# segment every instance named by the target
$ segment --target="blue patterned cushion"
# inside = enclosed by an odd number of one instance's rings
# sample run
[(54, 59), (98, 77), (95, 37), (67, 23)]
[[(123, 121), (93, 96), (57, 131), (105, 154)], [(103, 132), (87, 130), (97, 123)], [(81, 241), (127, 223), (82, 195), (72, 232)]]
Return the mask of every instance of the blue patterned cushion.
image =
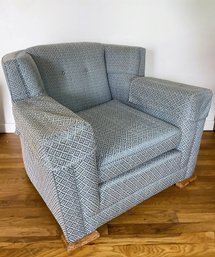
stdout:
[(181, 134), (179, 129), (169, 124), (142, 112), (134, 109), (113, 99), (112, 101), (84, 111), (78, 112), (78, 115), (91, 124), (93, 128), (95, 136), (97, 149), (97, 155), (98, 167), (100, 175), (100, 183), (111, 179), (131, 169), (172, 149), (176, 148), (180, 140)]
[(68, 43), (66, 44), (62, 44), (38, 46), (27, 49), (26, 52), (30, 54), (34, 60), (40, 72), (47, 94), (65, 106), (74, 111), (79, 111), (105, 102), (111, 100), (111, 96), (107, 78), (107, 76), (104, 55), (104, 47), (102, 44), (94, 43)]

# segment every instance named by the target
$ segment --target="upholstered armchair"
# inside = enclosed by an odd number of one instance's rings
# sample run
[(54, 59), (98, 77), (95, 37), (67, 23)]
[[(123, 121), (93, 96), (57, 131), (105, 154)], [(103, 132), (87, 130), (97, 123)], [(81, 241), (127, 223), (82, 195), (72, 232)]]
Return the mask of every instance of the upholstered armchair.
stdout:
[(201, 88), (144, 76), (145, 64), (145, 49), (138, 47), (134, 47), (93, 43), (69, 43), (63, 44), (37, 46), (9, 54), (4, 57), (2, 63), (13, 103), (13, 111), (16, 123), (16, 132), (20, 137), (24, 162), (27, 174), (62, 228), (65, 238), (71, 249), (83, 244), (98, 236), (95, 230), (100, 226), (146, 199), (174, 184), (183, 185), (180, 181), (194, 179), (193, 174), (205, 120), (211, 104), (212, 93), (209, 89)]

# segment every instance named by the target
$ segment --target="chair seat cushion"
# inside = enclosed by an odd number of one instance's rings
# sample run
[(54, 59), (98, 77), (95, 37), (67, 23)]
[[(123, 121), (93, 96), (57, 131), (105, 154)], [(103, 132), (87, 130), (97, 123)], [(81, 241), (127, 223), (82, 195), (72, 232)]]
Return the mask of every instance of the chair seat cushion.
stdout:
[(108, 102), (86, 110), (76, 113), (92, 125), (94, 132), (96, 141), (98, 170), (99, 173), (100, 183), (107, 181), (116, 177), (166, 152), (176, 148), (180, 142), (181, 134), (180, 130), (176, 127), (172, 125), (126, 105), (114, 100)]

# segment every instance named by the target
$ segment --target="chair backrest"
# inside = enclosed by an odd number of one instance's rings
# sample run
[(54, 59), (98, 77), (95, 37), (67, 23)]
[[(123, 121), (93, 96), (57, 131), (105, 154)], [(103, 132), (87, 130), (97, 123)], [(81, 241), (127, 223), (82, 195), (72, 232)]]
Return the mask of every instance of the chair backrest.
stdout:
[(97, 43), (65, 43), (63, 44), (58, 44), (35, 46), (22, 51), (15, 52), (4, 56), (2, 61), (6, 77), (13, 101), (17, 101), (41, 95), (45, 93), (73, 111), (80, 111), (108, 101), (113, 98), (127, 103), (130, 82), (136, 76), (144, 76), (145, 64), (145, 48), (117, 45), (108, 45)]
[(36, 64), (44, 84), (45, 89), (48, 95), (69, 108), (74, 111), (80, 111), (105, 102), (112, 99), (108, 82), (104, 54), (104, 45), (97, 43), (67, 43), (63, 44), (46, 45), (29, 48), (25, 50), (32, 57)]
[(118, 45), (105, 45), (105, 52), (106, 66), (108, 75), (108, 79), (111, 91), (112, 97), (115, 99), (119, 100), (124, 103), (128, 104), (128, 100), (130, 84), (133, 78), (137, 76), (145, 76), (145, 49), (141, 47), (132, 46)]

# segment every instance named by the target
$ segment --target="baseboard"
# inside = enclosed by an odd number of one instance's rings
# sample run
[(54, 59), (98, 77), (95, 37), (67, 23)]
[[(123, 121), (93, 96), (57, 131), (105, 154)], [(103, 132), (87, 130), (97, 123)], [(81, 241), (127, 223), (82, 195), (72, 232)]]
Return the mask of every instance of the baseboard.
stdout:
[(214, 120), (206, 120), (204, 128), (204, 130), (211, 131), (213, 131), (214, 127)]
[(7, 123), (5, 124), (0, 124), (0, 133), (14, 133), (15, 131), (15, 124), (13, 123)]
[[(0, 133), (14, 133), (15, 131), (15, 124), (13, 123), (7, 123), (5, 124), (0, 124)], [(204, 130), (211, 131), (213, 131), (214, 125), (214, 120), (206, 120), (205, 127), (204, 125)]]

